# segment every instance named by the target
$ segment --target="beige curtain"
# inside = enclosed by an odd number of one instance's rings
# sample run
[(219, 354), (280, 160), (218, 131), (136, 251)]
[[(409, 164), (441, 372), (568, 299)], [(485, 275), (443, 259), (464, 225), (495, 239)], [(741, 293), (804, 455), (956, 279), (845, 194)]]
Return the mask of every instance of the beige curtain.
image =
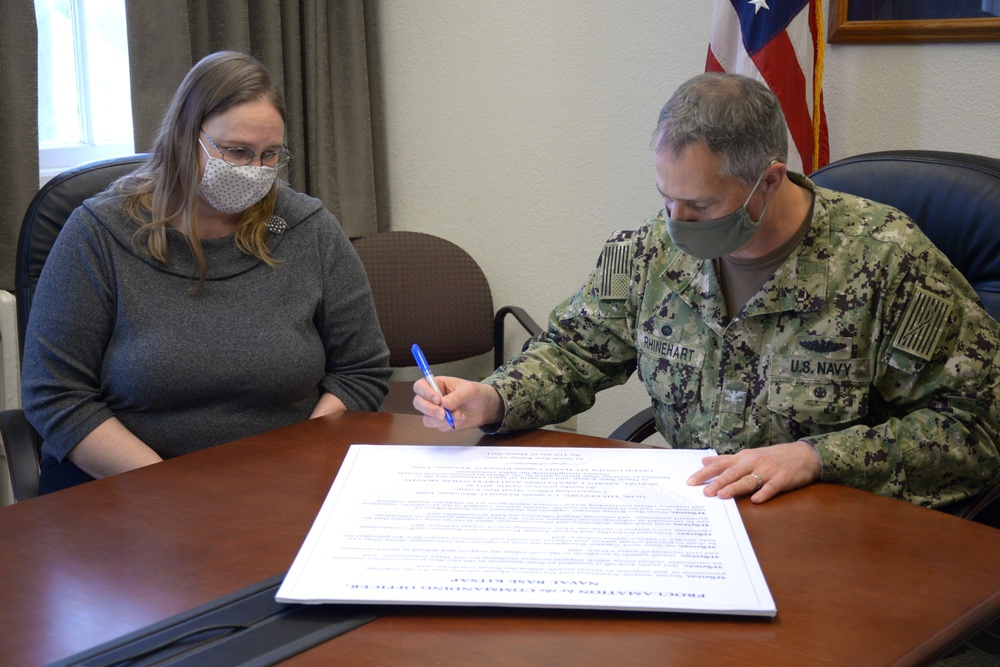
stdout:
[(211, 52), (230, 49), (252, 54), (263, 62), (283, 87), (288, 110), (287, 129), (289, 147), (294, 156), (288, 176), (291, 187), (321, 199), (340, 221), (351, 237), (367, 236), (388, 228), (384, 133), (378, 58), (376, 0), (126, 0), (136, 150), (145, 151), (150, 147), (165, 108), (184, 75), (197, 60)]
[(37, 33), (33, 2), (29, 0), (6, 0), (0, 3), (0, 115), (0, 145), (5, 147), (7, 158), (0, 161), (0, 270), (0, 289), (13, 291), (16, 247), (21, 222), (28, 206), (39, 187), (37, 85)]

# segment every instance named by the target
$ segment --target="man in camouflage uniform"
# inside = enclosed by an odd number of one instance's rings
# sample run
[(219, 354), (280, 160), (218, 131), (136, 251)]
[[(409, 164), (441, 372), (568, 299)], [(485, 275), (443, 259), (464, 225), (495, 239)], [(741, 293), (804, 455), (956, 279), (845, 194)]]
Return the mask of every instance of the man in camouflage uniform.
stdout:
[(552, 312), (547, 330), (529, 348), (480, 384), (442, 377), (443, 401), (421, 380), (414, 386), (426, 426), (447, 428), (441, 405), (453, 410), (457, 428), (484, 426), (491, 432), (531, 428), (563, 420), (592, 406), (599, 390), (622, 383), (636, 370), (651, 396), (659, 432), (674, 447), (715, 449), (721, 456), (704, 458), (705, 467), (688, 480), (723, 498), (751, 493), (755, 503), (821, 478), (934, 507), (957, 501), (990, 487), (1000, 471), (997, 444), (1000, 440), (1000, 327), (984, 312), (973, 289), (907, 216), (890, 207), (818, 187), (803, 176), (786, 171), (787, 133), (778, 102), (764, 85), (737, 75), (703, 74), (682, 85), (663, 109), (654, 139), (658, 185), (666, 210), (634, 231), (620, 232), (609, 240), (584, 287)]

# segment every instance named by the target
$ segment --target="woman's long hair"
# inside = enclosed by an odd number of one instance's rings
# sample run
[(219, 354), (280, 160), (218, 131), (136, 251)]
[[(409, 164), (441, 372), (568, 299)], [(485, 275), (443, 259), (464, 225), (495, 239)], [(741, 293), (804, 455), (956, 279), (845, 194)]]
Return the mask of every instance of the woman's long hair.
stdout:
[[(207, 267), (197, 232), (197, 210), (200, 180), (198, 142), (204, 120), (239, 104), (263, 99), (273, 104), (284, 122), (286, 113), (282, 95), (264, 66), (251, 56), (231, 51), (222, 51), (205, 56), (187, 74), (175, 94), (162, 122), (149, 159), (142, 167), (117, 182), (115, 188), (124, 195), (122, 208), (140, 225), (135, 236), (136, 243), (158, 261), (170, 266), (166, 229), (172, 225), (187, 232), (199, 281), (196, 291), (202, 287), (207, 275)], [(266, 244), (269, 236), (266, 226), (274, 211), (278, 188), (277, 180), (267, 195), (240, 215), (235, 236), (237, 248), (271, 265), (276, 263)]]

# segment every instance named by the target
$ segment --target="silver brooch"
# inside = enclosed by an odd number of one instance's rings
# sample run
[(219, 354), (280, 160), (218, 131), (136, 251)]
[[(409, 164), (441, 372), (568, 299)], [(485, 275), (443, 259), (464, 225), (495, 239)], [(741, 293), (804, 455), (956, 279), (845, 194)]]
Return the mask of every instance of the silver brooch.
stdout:
[(270, 233), (279, 235), (284, 233), (287, 228), (287, 224), (280, 216), (273, 215), (266, 224), (266, 228)]

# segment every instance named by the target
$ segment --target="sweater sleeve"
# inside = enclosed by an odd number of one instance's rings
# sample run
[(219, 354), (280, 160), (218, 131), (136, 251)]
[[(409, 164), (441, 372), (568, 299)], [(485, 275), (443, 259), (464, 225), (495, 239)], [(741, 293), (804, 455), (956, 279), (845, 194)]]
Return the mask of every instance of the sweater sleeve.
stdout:
[(350, 410), (377, 411), (388, 390), (388, 379), (392, 370), (388, 367), (389, 352), (379, 325), (368, 279), (362, 264), (345, 232), (332, 214), (324, 209), (316, 214), (328, 218), (329, 223), (322, 226), (325, 233), (320, 241), (328, 246), (323, 253), (323, 298), (316, 315), (316, 324), (326, 352), (326, 371), (322, 386), (324, 390), (339, 397)]
[(26, 335), (22, 375), (22, 403), (28, 419), (43, 438), (42, 455), (61, 462), (76, 444), (113, 414), (101, 397), (100, 376), (101, 366), (113, 327), (116, 297), (112, 276), (114, 268), (111, 256), (99, 235), (92, 217), (83, 206), (70, 216), (48, 256), (34, 293)]

